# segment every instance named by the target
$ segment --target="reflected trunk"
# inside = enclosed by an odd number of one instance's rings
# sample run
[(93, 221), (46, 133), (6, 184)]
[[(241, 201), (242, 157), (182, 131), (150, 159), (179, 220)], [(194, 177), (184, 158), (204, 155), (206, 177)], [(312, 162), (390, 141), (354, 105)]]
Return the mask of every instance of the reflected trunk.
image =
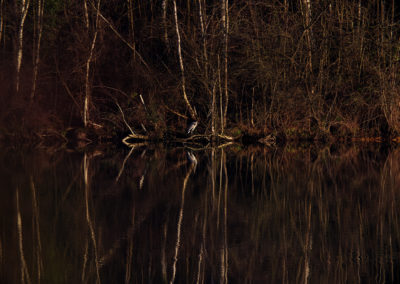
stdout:
[[(18, 156), (15, 151), (0, 153), (0, 173), (5, 186), (1, 197), (1, 225), (4, 229), (0, 238), (0, 267), (5, 283), (26, 282), (59, 283), (69, 279), (74, 283), (127, 283), (138, 282), (203, 283), (236, 281), (242, 283), (253, 282), (272, 283), (361, 282), (366, 279), (378, 279), (383, 282), (398, 282), (397, 268), (400, 243), (399, 213), (400, 151), (357, 147), (298, 149), (289, 145), (284, 149), (226, 147), (194, 151), (182, 146), (166, 149), (159, 145), (147, 146), (114, 153), (57, 153), (57, 156), (36, 152)], [(9, 161), (20, 161), (14, 165)], [(140, 182), (145, 172), (144, 182)]]

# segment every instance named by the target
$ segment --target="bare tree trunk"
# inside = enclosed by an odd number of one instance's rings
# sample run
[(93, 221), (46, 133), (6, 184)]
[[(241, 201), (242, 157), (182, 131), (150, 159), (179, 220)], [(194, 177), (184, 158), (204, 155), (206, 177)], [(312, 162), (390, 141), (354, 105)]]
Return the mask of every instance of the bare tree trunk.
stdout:
[(185, 82), (184, 68), (182, 55), (181, 46), (181, 40), (180, 35), (178, 22), (177, 11), (176, 0), (173, 0), (174, 10), (175, 25), (177, 37), (178, 47), (178, 52), (181, 74), (182, 88), (184, 100), (186, 104), (192, 119), (196, 119), (197, 117), (196, 113), (192, 107), (189, 101), (186, 93)]
[(162, 5), (163, 14), (162, 15), (162, 19), (164, 30), (164, 42), (168, 49), (169, 46), (168, 41), (168, 37), (167, 20), (167, 14), (168, 0), (163, 0)]
[(21, 0), (21, 2), (16, 4), (17, 11), (17, 15), (19, 15), (20, 19), (18, 29), (17, 47), (16, 60), (16, 76), (15, 89), (17, 93), (19, 92), (20, 78), (20, 72), (23, 54), (23, 37), (24, 23), (26, 18), (30, 3), (30, 0)]
[(216, 134), (216, 98), (216, 84), (214, 83), (212, 90), (212, 100), (211, 111), (211, 115), (212, 123), (211, 121), (212, 135), (213, 140)]
[[(135, 50), (135, 40), (134, 23), (134, 19), (133, 4), (133, 0), (127, 0), (128, 4), (128, 17), (129, 21), (130, 37), (131, 45)], [(136, 55), (134, 51), (133, 54), (134, 59)]]
[[(99, 14), (100, 4), (100, 0), (98, 0), (97, 5), (96, 19), (94, 36), (93, 37), (89, 54), (86, 64), (85, 85), (85, 98), (84, 103), (83, 118), (84, 126), (87, 127), (89, 120), (89, 102), (91, 94), (91, 88), (89, 78), (90, 70), (90, 66), (93, 58), (93, 54), (96, 42), (98, 32)], [(86, 0), (85, 3), (86, 5)]]
[[(226, 119), (228, 106), (229, 97), (228, 92), (228, 44), (229, 22), (229, 5), (228, 0), (221, 0), (221, 16), (222, 26), (224, 38), (224, 50), (223, 54), (224, 62), (224, 93), (225, 97), (224, 108), (223, 114), (221, 114), (222, 118), (221, 125), (221, 130), (223, 134), (226, 123)], [(221, 95), (222, 97), (222, 92)]]
[[(203, 69), (204, 67), (204, 81), (208, 83), (208, 66), (209, 66), (207, 50), (207, 44), (205, 26), (205, 22), (203, 9), (204, 9), (202, 4), (203, 0), (198, 0), (199, 10), (199, 16), (201, 32), (203, 49), (203, 57), (202, 61), (204, 62)], [(216, 80), (214, 80), (214, 81), (211, 93), (211, 128), (211, 129), (213, 140), (216, 135), (216, 117), (217, 119), (216, 112)]]
[(88, 9), (87, 0), (84, 0), (84, 7), (85, 21), (85, 25), (87, 30), (89, 30), (89, 22)]
[(309, 73), (313, 72), (312, 71), (312, 38), (311, 25), (310, 27), (311, 21), (311, 0), (303, 0), (304, 8), (305, 22), (306, 32), (306, 36), (308, 53), (307, 68)]
[(342, 59), (343, 41), (343, 28), (344, 14), (344, 10), (343, 6), (338, 6), (337, 9), (337, 13), (338, 13), (337, 17), (339, 22), (339, 49), (337, 58), (337, 74), (340, 74), (342, 65), (341, 66)]
[(205, 30), (204, 23), (204, 19), (202, 3), (203, 0), (199, 0), (198, 2), (199, 4), (199, 17), (200, 21), (201, 33), (203, 41), (203, 53), (204, 69), (205, 79), (207, 82), (208, 76), (208, 65), (207, 46)]
[[(33, 62), (34, 66), (32, 84), (31, 96), (30, 97), (31, 101), (33, 101), (35, 95), (37, 78), (38, 69), (40, 61), (40, 48), (43, 26), (43, 22), (44, 0), (37, 0), (36, 17), (36, 19), (34, 19), (34, 31), (35, 29), (34, 38), (34, 47)], [(32, 8), (35, 10), (35, 7)]]
[(2, 35), (3, 33), (4, 21), (3, 8), (4, 4), (4, 0), (1, 0), (0, 3), (0, 47), (1, 45)]
[(219, 103), (220, 113), (219, 111), (220, 119), (221, 129), (221, 133), (223, 133), (223, 123), (224, 119), (223, 114), (223, 92), (221, 76), (221, 62), (219, 54), (217, 57), (217, 78), (219, 94)]

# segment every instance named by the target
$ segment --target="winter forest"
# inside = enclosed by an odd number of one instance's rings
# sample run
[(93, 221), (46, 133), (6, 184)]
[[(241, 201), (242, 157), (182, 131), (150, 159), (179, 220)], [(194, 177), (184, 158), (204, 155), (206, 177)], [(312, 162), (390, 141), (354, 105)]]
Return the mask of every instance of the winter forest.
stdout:
[(331, 1), (323, 0), (269, 1), (247, 0), (234, 1), (126, 0), (79, 0), (0, 0), (0, 122), (0, 138), (15, 140), (49, 139), (63, 141), (71, 130), (80, 129), (83, 135), (104, 139), (123, 136), (130, 133), (133, 139), (172, 139), (186, 134), (188, 125), (195, 121), (199, 123), (192, 133), (213, 139), (234, 139), (241, 137), (260, 139), (273, 136), (283, 139), (307, 140), (346, 139), (357, 137), (395, 138), (400, 134), (399, 25), (399, 8), (395, 1)]

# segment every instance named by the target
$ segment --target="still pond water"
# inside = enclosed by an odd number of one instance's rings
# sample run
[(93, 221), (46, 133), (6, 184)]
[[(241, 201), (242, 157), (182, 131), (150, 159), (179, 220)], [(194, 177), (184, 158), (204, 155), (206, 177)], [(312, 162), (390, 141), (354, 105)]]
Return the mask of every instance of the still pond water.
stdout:
[(362, 145), (295, 148), (288, 146), (279, 149), (230, 147), (192, 151), (184, 147), (168, 148), (161, 145), (139, 146), (116, 151), (107, 149), (78, 152), (2, 149), (0, 156), (0, 177), (1, 181), (0, 204), (0, 283), (300, 283), (387, 283), (400, 281), (400, 149), (388, 148), (378, 145)]

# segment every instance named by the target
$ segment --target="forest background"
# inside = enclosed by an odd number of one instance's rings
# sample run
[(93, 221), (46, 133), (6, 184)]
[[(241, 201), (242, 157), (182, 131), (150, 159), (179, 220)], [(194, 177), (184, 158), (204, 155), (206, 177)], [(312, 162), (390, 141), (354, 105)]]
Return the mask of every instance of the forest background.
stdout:
[(84, 129), (84, 133), (94, 132), (101, 136), (116, 137), (131, 132), (148, 137), (161, 138), (186, 132), (188, 122), (199, 121), (197, 133), (225, 137), (241, 137), (245, 135), (258, 138), (272, 135), (286, 139), (316, 139), (362, 137), (396, 137), (400, 135), (399, 24), (399, 8), (395, 1), (299, 0), (294, 1), (162, 0), (135, 1), (131, 0), (16, 0), (12, 1), (0, 0), (0, 139), (66, 139), (71, 129)]

